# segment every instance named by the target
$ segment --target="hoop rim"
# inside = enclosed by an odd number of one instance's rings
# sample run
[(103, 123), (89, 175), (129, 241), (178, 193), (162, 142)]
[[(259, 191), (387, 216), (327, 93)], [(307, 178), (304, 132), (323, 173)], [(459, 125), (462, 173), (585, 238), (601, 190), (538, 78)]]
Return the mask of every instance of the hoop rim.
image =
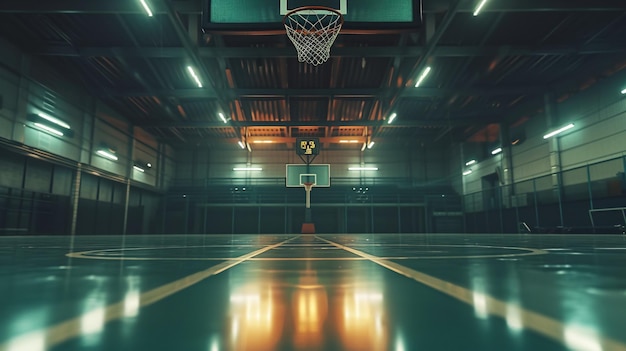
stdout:
[(286, 21), (289, 17), (295, 13), (302, 11), (311, 10), (324, 10), (335, 13), (335, 14), (339, 16), (340, 20), (340, 23), (343, 24), (344, 20), (343, 13), (342, 15), (340, 11), (333, 8), (322, 6), (301, 6), (303, 7), (296, 8), (286, 13), (283, 18), (283, 25), (286, 25)]
[(316, 183), (310, 182), (304, 182), (306, 183), (302, 183), (303, 187), (308, 191), (308, 190), (312, 189), (313, 185), (314, 187)]

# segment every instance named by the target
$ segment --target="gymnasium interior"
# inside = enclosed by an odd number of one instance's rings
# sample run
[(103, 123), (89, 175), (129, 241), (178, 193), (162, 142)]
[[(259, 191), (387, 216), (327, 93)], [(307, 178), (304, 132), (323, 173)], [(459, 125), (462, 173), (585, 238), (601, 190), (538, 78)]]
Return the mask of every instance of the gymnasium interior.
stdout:
[(358, 0), (1, 0), (0, 5), (0, 300), (0, 351), (139, 350), (239, 351), (288, 350), (441, 350), (626, 351), (626, 3), (622, 0)]

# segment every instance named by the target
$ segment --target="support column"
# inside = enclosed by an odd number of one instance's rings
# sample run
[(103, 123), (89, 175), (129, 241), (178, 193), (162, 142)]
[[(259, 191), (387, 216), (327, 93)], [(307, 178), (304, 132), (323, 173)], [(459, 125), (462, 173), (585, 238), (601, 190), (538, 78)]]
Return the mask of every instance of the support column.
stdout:
[[(556, 194), (559, 206), (560, 220), (560, 225), (564, 226), (562, 203), (562, 174), (560, 154), (560, 147), (559, 138), (556, 136), (548, 139), (551, 171), (551, 176), (553, 191)], [(554, 99), (551, 93), (546, 93), (544, 96), (545, 114), (546, 114), (547, 129), (553, 128), (559, 124), (559, 119), (557, 114), (554, 109)]]
[(71, 226), (70, 235), (73, 236), (76, 234), (77, 217), (80, 188), (81, 181), (82, 167), (80, 162), (77, 167), (73, 186), (73, 190), (71, 196), (72, 211), (71, 214)]

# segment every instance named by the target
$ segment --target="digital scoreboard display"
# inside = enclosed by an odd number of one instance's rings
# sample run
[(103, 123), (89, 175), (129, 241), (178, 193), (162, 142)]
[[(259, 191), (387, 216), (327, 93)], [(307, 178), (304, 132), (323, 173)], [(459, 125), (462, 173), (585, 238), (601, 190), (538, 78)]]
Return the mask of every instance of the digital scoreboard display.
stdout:
[(299, 155), (318, 155), (320, 149), (319, 138), (296, 138), (296, 153)]

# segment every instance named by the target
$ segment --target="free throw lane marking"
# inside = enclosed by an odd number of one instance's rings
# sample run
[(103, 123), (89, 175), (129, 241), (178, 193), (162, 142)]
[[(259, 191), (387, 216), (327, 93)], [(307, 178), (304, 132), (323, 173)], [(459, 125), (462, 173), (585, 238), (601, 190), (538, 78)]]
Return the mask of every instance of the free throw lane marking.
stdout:
[[(128, 308), (127, 301), (122, 301), (87, 312), (80, 316), (59, 323), (44, 329), (31, 332), (18, 336), (0, 344), (0, 351), (42, 351), (81, 335), (85, 327), (83, 322), (88, 316), (97, 315), (101, 317), (102, 324), (124, 317)], [(198, 283), (205, 279), (218, 274), (251, 258), (278, 247), (297, 238), (297, 236), (276, 244), (270, 245), (244, 255), (229, 260), (161, 286), (142, 293), (136, 299), (137, 308), (145, 307)]]
[(392, 261), (378, 257), (326, 239), (319, 237), (317, 238), (358, 256), (365, 258), (381, 266), (425, 285), (476, 308), (480, 308), (482, 312), (503, 318), (509, 323), (510, 316), (515, 315), (514, 323), (517, 327), (529, 329), (544, 336), (557, 341), (575, 350), (581, 350), (581, 345), (587, 345), (582, 349), (589, 350), (614, 351), (626, 351), (626, 344), (600, 335), (595, 331), (586, 327), (568, 326), (557, 320), (523, 308), (517, 305), (506, 302), (484, 294), (423, 273), (401, 265)]

